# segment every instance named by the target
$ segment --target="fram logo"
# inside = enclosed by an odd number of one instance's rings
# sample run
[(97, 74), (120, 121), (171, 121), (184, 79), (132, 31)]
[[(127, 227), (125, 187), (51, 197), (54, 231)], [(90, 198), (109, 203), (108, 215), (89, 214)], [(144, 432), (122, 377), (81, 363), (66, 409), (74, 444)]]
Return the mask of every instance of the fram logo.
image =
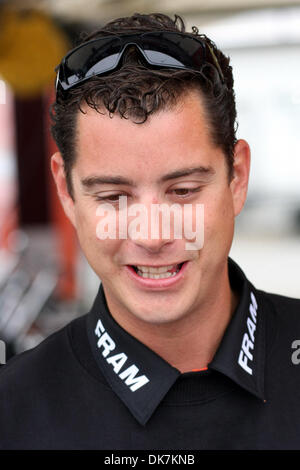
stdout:
[(253, 355), (250, 350), (254, 350), (255, 335), (257, 320), (257, 302), (255, 297), (252, 291), (250, 295), (251, 297), (251, 302), (249, 306), (249, 315), (247, 318), (247, 331), (243, 337), (241, 348), (238, 360), (238, 364), (249, 374), (252, 375), (252, 369), (249, 364), (249, 362), (253, 361)]
[(134, 392), (149, 382), (149, 379), (145, 375), (137, 376), (139, 370), (136, 365), (133, 364), (121, 372), (121, 370), (127, 361), (128, 357), (124, 352), (112, 355), (109, 354), (116, 349), (116, 344), (111, 337), (106, 331), (100, 319), (99, 319), (96, 326), (95, 331), (96, 336), (99, 338), (97, 344), (98, 348), (102, 350), (102, 356), (106, 359), (107, 363), (111, 365), (115, 374), (117, 374), (120, 379)]

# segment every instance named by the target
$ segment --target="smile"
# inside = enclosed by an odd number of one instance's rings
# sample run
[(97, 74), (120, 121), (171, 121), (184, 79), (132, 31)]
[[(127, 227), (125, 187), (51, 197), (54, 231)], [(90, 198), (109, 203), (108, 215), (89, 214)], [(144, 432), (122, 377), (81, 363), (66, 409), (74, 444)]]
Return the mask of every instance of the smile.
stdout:
[(180, 263), (162, 266), (127, 265), (126, 270), (130, 278), (135, 282), (137, 286), (144, 288), (151, 289), (159, 289), (159, 290), (172, 287), (172, 286), (182, 282), (185, 277), (185, 273), (190, 263), (187, 261)]

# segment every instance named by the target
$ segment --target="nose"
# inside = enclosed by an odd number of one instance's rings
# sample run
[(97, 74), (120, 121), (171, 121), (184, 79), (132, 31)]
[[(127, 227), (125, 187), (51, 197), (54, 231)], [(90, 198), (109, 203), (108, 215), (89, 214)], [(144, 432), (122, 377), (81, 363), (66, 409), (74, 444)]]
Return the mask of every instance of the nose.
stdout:
[(130, 220), (128, 228), (128, 235), (133, 243), (151, 253), (157, 253), (161, 251), (165, 245), (171, 245), (174, 241), (171, 228), (165, 225), (163, 219), (163, 215), (160, 210), (157, 202), (154, 199), (149, 203), (138, 204), (138, 208), (136, 207), (134, 211), (129, 214), (134, 217)]
[(159, 239), (153, 239), (149, 238), (145, 239), (146, 238), (137, 238), (133, 240), (135, 244), (139, 247), (144, 249), (146, 251), (153, 254), (158, 253), (160, 253), (165, 245), (169, 245), (174, 241), (170, 240), (167, 240), (160, 237)]

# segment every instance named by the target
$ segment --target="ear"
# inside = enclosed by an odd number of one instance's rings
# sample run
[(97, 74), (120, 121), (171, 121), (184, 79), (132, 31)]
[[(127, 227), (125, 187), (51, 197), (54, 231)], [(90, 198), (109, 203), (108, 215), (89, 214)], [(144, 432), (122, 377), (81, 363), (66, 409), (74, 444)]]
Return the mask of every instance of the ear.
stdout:
[(248, 144), (245, 140), (239, 139), (236, 144), (234, 151), (233, 176), (230, 185), (233, 199), (234, 213), (236, 217), (241, 211), (244, 205), (246, 198), (247, 194), (249, 177), (250, 167), (250, 148)]
[(51, 168), (52, 174), (56, 184), (57, 192), (65, 213), (75, 228), (74, 201), (70, 195), (68, 191), (65, 172), (64, 167), (64, 162), (60, 152), (56, 152), (51, 158)]

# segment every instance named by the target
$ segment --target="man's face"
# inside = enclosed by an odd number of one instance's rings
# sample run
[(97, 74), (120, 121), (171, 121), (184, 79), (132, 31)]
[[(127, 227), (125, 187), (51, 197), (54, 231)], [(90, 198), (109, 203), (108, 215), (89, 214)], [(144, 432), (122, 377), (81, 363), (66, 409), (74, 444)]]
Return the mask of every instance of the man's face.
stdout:
[[(169, 323), (196, 315), (212, 302), (218, 290), (222, 291), (227, 281), (227, 258), (232, 241), (235, 215), (240, 212), (246, 195), (249, 166), (248, 146), (244, 141), (238, 141), (236, 155), (235, 177), (229, 185), (227, 164), (223, 152), (212, 143), (203, 107), (199, 95), (192, 91), (176, 108), (154, 114), (142, 125), (115, 115), (111, 118), (86, 107), (86, 114), (79, 113), (77, 133), (77, 158), (72, 171), (74, 203), (66, 192), (60, 154), (53, 156), (52, 168), (64, 208), (76, 229), (81, 247), (90, 265), (102, 281), (108, 305), (113, 316), (123, 325), (136, 323), (143, 325)], [(115, 205), (117, 213), (119, 195), (126, 197), (127, 207), (139, 203), (148, 209), (149, 221), (152, 204), (178, 204), (183, 208), (185, 204), (204, 205), (204, 244), (201, 249), (187, 250), (186, 239), (164, 238), (152, 239), (150, 232), (147, 239), (136, 239), (132, 237), (101, 240), (97, 236), (97, 225), (100, 219), (96, 212), (100, 205), (107, 202)], [(143, 272), (147, 268), (173, 266), (169, 271), (174, 271), (184, 262), (178, 273), (164, 279), (148, 279), (149, 274), (136, 273), (136, 266)], [(96, 177), (106, 181), (95, 183)], [(170, 276), (162, 272), (161, 277)]]

